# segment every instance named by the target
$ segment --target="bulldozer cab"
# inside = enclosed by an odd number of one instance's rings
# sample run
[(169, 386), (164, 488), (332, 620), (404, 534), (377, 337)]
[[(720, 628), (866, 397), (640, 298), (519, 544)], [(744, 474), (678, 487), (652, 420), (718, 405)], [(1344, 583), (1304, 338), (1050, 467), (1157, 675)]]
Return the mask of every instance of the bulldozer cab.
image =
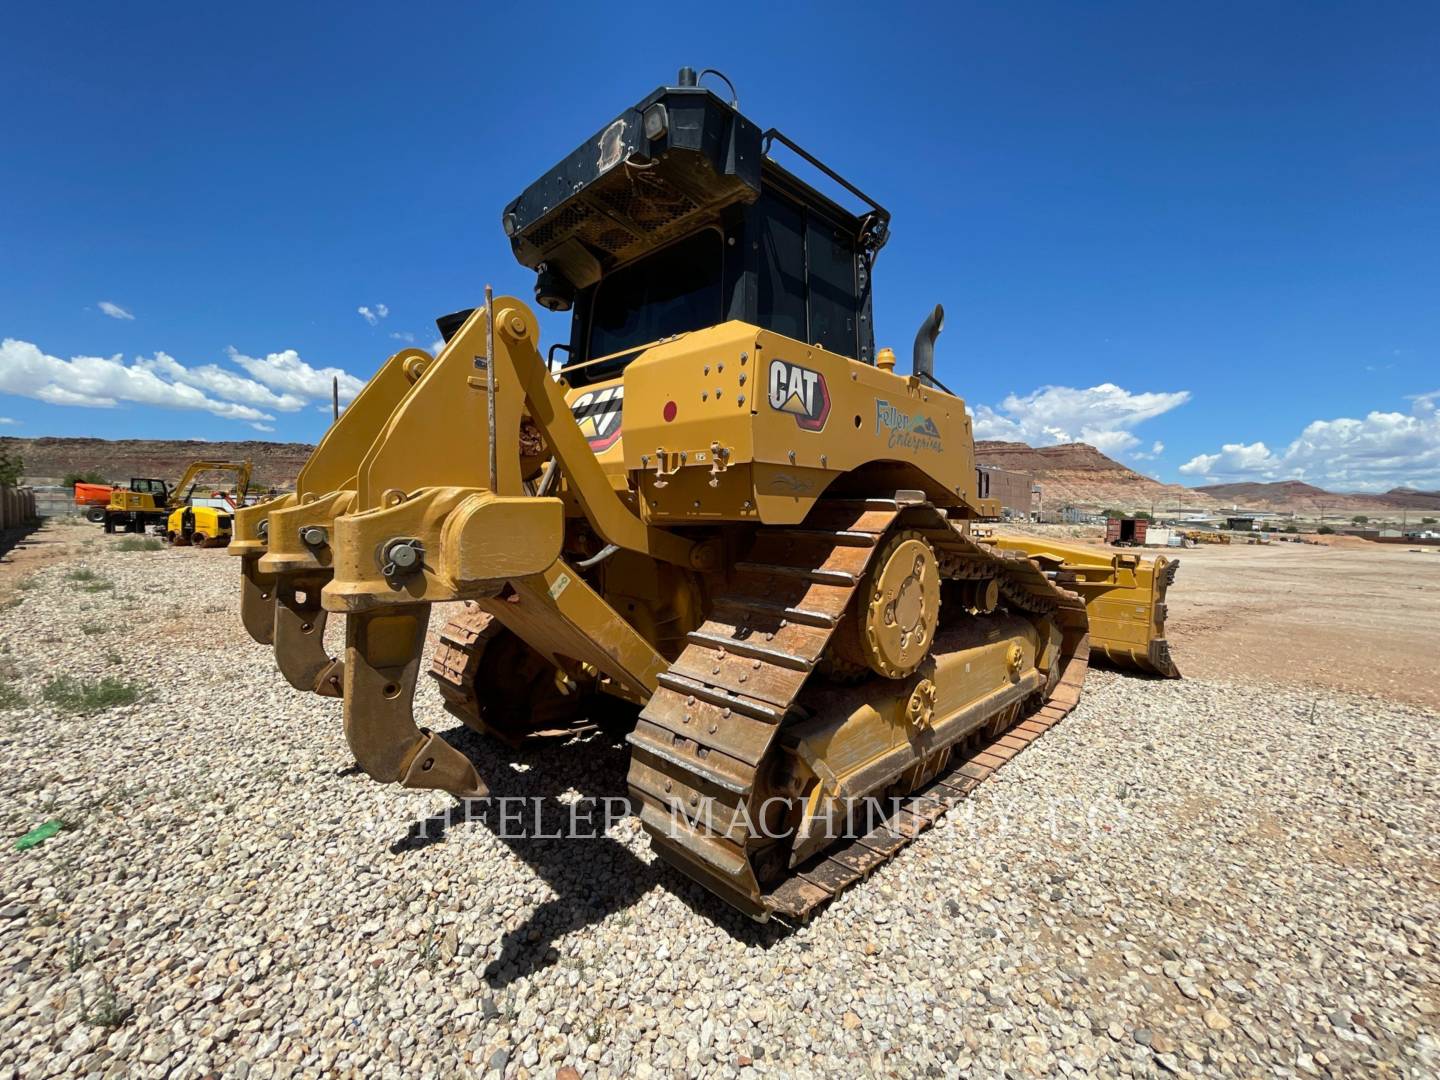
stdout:
[[(645, 346), (735, 319), (860, 362), (874, 362), (871, 292), (873, 262), (888, 233), (889, 212), (777, 131), (764, 131), (710, 91), (696, 85), (693, 71), (682, 69), (677, 86), (662, 87), (610, 122), (508, 205), (501, 219), (518, 261), (536, 271), (535, 299), (548, 310), (572, 312), (565, 376), (574, 387), (614, 378)], [(783, 146), (849, 194), (861, 209), (851, 211), (789, 171), (770, 155), (776, 145)]]

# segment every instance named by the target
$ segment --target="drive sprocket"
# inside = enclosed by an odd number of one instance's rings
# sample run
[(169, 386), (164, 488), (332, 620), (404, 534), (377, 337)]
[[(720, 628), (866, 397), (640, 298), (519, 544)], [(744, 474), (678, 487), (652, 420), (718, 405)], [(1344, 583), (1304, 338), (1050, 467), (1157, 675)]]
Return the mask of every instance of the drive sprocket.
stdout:
[(899, 529), (886, 538), (861, 583), (850, 618), (849, 632), (841, 635), (836, 644), (843, 658), (891, 679), (903, 679), (917, 670), (931, 649), (939, 623), (941, 582), (938, 560), (929, 540), (917, 530)]

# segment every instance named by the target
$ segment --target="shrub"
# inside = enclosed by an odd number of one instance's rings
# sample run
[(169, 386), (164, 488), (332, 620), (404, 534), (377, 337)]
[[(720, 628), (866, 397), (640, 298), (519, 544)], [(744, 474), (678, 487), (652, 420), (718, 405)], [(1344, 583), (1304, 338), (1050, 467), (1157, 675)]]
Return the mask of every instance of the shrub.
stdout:
[(73, 471), (65, 474), (61, 481), (62, 486), (73, 490), (76, 484), (83, 483), (105, 485), (111, 483), (108, 479), (95, 470), (85, 470), (81, 471)]
[(1325, 525), (1320, 525), (1316, 531), (1321, 535), (1328, 535), (1333, 534), (1335, 530), (1331, 526)]
[(50, 681), (41, 693), (46, 701), (67, 711), (82, 714), (96, 713), (114, 707), (132, 704), (140, 698), (135, 686), (120, 679), (108, 677), (92, 682), (87, 682), (71, 676), (61, 676)]
[(0, 486), (17, 486), (24, 472), (23, 459), (18, 455), (0, 448)]
[(120, 997), (111, 979), (107, 976), (102, 976), (99, 997), (93, 1010), (86, 1007), (82, 996), (82, 1008), (85, 1020), (90, 1023), (104, 1028), (116, 1028), (123, 1024), (133, 1014), (134, 1006), (128, 1001)]
[(78, 567), (67, 572), (65, 576), (68, 580), (80, 582), (87, 582), (100, 580), (100, 576), (93, 570), (87, 567)]
[(17, 709), (25, 706), (26, 700), (23, 694), (7, 681), (0, 681), (0, 710), (7, 709)]
[(132, 537), (121, 539), (115, 546), (116, 550), (123, 552), (152, 551), (158, 551), (163, 549), (165, 545), (161, 540), (151, 537)]

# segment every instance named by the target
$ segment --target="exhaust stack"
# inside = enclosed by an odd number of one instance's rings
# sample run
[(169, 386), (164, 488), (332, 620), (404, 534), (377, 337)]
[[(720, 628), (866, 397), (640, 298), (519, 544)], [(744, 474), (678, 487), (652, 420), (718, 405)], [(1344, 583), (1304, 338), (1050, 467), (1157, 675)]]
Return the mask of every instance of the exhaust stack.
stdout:
[(922, 322), (915, 339), (913, 349), (913, 375), (929, 383), (934, 383), (934, 348), (936, 340), (943, 329), (944, 317), (944, 310), (942, 305), (937, 304), (929, 316)]

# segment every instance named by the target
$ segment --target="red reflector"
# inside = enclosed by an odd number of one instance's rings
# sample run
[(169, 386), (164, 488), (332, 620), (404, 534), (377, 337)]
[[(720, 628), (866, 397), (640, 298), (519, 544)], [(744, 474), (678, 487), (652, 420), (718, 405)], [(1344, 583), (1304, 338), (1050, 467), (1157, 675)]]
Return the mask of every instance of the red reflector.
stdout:
[(663, 417), (666, 422), (671, 422), (676, 418), (677, 412), (677, 406), (674, 401), (670, 401), (665, 404), (663, 411)]

